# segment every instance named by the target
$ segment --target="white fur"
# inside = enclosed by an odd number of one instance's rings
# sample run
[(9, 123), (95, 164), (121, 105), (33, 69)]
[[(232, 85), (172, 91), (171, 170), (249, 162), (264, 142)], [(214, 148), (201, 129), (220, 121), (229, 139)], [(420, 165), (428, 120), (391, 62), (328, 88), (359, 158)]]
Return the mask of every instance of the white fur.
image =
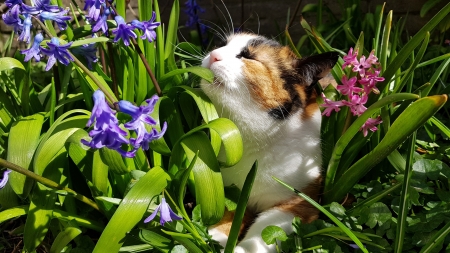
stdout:
[(249, 40), (258, 36), (245, 34), (246, 35), (233, 35), (226, 46), (215, 50), (214, 55), (220, 55), (220, 61), (211, 61), (209, 55), (204, 58), (202, 66), (210, 68), (214, 73), (216, 78), (213, 84), (202, 81), (201, 87), (215, 105), (220, 116), (231, 119), (240, 129), (244, 145), (244, 152), (243, 157), (239, 163), (232, 167), (222, 169), (224, 185), (234, 184), (241, 188), (250, 169), (255, 160), (258, 160), (259, 168), (248, 203), (248, 208), (257, 213), (263, 212), (250, 229), (245, 238), (239, 245), (236, 252), (247, 248), (247, 252), (274, 252), (274, 247), (267, 246), (260, 237), (261, 230), (268, 225), (278, 225), (290, 231), (293, 215), (278, 210), (270, 209), (274, 206), (293, 197), (295, 195), (275, 181), (272, 176), (276, 177), (298, 189), (302, 189), (319, 177), (321, 157), (320, 146), (320, 128), (321, 116), (318, 110), (312, 118), (306, 121), (301, 120), (302, 109), (284, 120), (277, 120), (270, 116), (251, 95), (242, 71), (243, 61), (236, 57)]

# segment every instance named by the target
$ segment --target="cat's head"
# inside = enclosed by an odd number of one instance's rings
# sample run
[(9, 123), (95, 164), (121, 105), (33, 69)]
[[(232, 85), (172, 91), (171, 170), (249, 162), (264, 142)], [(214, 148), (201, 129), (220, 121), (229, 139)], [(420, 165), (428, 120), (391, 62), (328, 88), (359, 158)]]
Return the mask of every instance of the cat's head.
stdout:
[(282, 46), (277, 42), (255, 34), (241, 33), (229, 36), (226, 45), (212, 51), (203, 59), (202, 66), (210, 69), (216, 76), (212, 84), (202, 81), (201, 87), (214, 103), (222, 117), (227, 117), (233, 120), (242, 128), (250, 127), (254, 131), (265, 131), (274, 126), (293, 117), (308, 119), (319, 112), (316, 104), (313, 84), (323, 77), (327, 75), (338, 59), (338, 53), (327, 53), (299, 59), (287, 46)]

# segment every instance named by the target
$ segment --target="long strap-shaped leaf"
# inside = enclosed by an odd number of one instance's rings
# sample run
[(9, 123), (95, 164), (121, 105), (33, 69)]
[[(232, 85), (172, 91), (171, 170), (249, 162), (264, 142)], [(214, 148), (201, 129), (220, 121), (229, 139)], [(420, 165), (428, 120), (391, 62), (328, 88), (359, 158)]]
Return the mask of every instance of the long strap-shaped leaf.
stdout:
[[(42, 125), (44, 121), (44, 115), (40, 113), (23, 118), (15, 123), (10, 129), (8, 147), (7, 160), (24, 168), (29, 169), (33, 156), (38, 145), (41, 132)], [(10, 174), (10, 178), (9, 182), (14, 192), (22, 198), (26, 198), (31, 190), (33, 184), (32, 180), (24, 175), (14, 171)]]
[(161, 193), (163, 189), (167, 187), (167, 181), (171, 179), (168, 174), (160, 167), (156, 167), (152, 169), (135, 184), (124, 198), (103, 232), (100, 237), (94, 249), (93, 253), (114, 252), (118, 252), (124, 241), (126, 235), (143, 217), (152, 198)]
[(324, 192), (324, 203), (330, 203), (334, 201), (339, 201), (352, 188), (355, 183), (401, 144), (410, 135), (426, 122), (429, 119), (444, 105), (447, 100), (447, 95), (438, 95), (434, 96), (421, 98), (408, 107), (397, 119), (392, 125), (381, 142), (369, 153), (359, 160), (342, 175), (329, 190)]

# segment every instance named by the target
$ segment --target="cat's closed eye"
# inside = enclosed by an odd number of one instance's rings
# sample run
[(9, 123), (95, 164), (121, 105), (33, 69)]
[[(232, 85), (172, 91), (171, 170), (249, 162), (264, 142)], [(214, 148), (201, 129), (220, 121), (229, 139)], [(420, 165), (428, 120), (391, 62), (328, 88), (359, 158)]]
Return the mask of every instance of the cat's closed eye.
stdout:
[(254, 58), (248, 48), (249, 47), (244, 47), (239, 54), (236, 55), (236, 58), (241, 59), (241, 58), (250, 59), (254, 59)]

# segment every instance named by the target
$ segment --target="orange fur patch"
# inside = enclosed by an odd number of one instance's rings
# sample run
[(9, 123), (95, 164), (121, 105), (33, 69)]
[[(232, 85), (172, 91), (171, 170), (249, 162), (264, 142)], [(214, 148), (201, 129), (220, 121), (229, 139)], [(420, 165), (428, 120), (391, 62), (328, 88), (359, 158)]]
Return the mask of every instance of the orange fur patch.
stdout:
[[(212, 226), (211, 228), (214, 228), (227, 235), (228, 236), (230, 232), (232, 223), (234, 218), (235, 212), (225, 210), (225, 213), (220, 222)], [(255, 215), (249, 211), (246, 211), (243, 218), (240, 229), (239, 236), (240, 237), (246, 234), (245, 233), (245, 232), (250, 226), (253, 222), (255, 217)]]
[[(301, 218), (302, 222), (309, 223), (317, 219), (320, 212), (313, 206), (302, 198), (298, 196), (292, 198), (288, 201), (286, 201), (275, 206), (276, 209), (292, 213), (297, 217)], [(315, 200), (318, 201), (321, 185), (321, 178), (318, 178), (317, 180), (311, 183), (300, 191), (304, 193)]]

